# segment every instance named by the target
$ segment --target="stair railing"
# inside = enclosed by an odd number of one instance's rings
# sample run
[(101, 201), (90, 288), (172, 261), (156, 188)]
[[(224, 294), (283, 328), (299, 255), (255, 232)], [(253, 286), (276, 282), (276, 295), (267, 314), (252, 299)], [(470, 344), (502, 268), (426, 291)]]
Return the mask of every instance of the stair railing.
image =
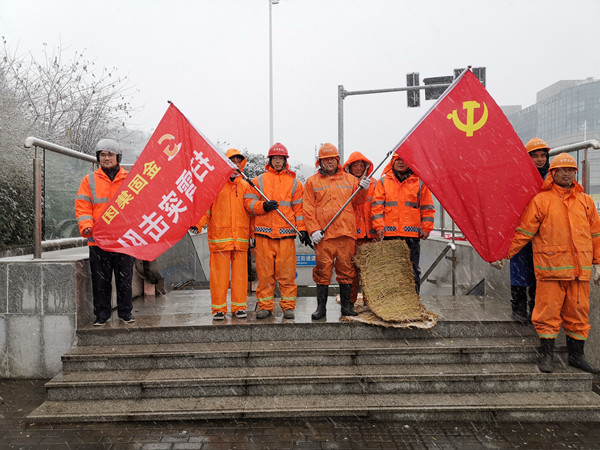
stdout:
[(33, 173), (34, 199), (34, 259), (40, 259), (42, 256), (42, 248), (49, 248), (60, 242), (61, 245), (80, 245), (86, 240), (83, 238), (67, 238), (42, 242), (42, 200), (43, 196), (42, 189), (42, 155), (41, 148), (74, 158), (92, 163), (97, 162), (95, 157), (49, 142), (33, 137), (28, 137), (23, 144), (27, 148), (34, 148)]

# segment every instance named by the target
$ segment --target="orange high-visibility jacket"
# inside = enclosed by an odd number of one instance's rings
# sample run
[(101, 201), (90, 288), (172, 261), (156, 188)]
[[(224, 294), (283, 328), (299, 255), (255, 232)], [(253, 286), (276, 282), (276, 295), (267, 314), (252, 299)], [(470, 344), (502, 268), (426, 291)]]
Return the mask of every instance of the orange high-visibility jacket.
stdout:
[[(371, 205), (373, 200), (373, 196), (377, 180), (371, 178), (371, 183), (367, 192), (367, 197), (365, 202), (355, 208), (356, 222), (356, 231), (358, 239), (365, 238), (376, 238), (377, 234), (375, 229), (372, 224), (371, 219)], [(367, 165), (367, 170), (365, 176), (369, 176), (373, 171), (373, 163), (360, 152), (356, 151), (351, 153), (347, 161), (344, 163), (343, 168), (345, 172), (349, 173), (350, 167), (349, 167), (353, 162), (360, 161), (364, 161)]]
[(433, 231), (435, 210), (431, 193), (426, 185), (422, 184), (417, 176), (412, 174), (402, 182), (398, 181), (391, 168), (382, 177), (376, 185), (371, 208), (372, 222), (376, 230), (384, 229), (385, 236), (419, 237), (421, 229), (429, 232)]
[(563, 188), (555, 184), (551, 175), (545, 178), (541, 191), (530, 202), (522, 215), (508, 252), (508, 258), (513, 257), (528, 241), (533, 240), (534, 268), (537, 280), (571, 280), (576, 278), (582, 281), (589, 281), (591, 277), (592, 265), (600, 263), (600, 220), (593, 199), (583, 192), (583, 188), (576, 181), (572, 188)]
[[(307, 179), (305, 186), (304, 203), (304, 212), (307, 230), (310, 234), (324, 228), (341, 208), (344, 204), (359, 187), (357, 178), (347, 173), (338, 164), (338, 171), (333, 175), (324, 175), (321, 170)], [(346, 236), (356, 240), (356, 220), (355, 209), (361, 205), (366, 200), (367, 194), (365, 190), (361, 190), (346, 207), (326, 231), (323, 239), (329, 239)]]
[[(118, 172), (112, 181), (100, 167), (94, 172), (85, 176), (81, 182), (75, 200), (75, 212), (81, 234), (83, 237), (83, 230), (92, 226), (101, 216), (109, 204), (110, 200), (117, 192), (129, 172), (121, 166)], [(88, 245), (93, 246), (97, 245), (91, 235), (88, 239)]]
[(228, 180), (213, 202), (210, 208), (195, 226), (200, 230), (207, 224), (207, 235), (210, 252), (229, 251), (248, 251), (251, 229), (250, 225), (251, 221), (249, 214), (244, 207), (244, 197), (251, 189), (250, 185), (242, 178), (238, 177)]
[[(296, 174), (289, 169), (287, 162), (286, 167), (278, 173), (268, 163), (265, 167), (265, 172), (254, 179), (253, 182), (266, 197), (279, 203), (279, 211), (300, 231), (305, 231), (303, 211), (303, 197), (304, 189), (301, 182), (296, 178)], [(255, 189), (251, 188), (245, 196), (245, 208), (254, 216), (254, 234), (277, 239), (284, 238), (294, 238), (296, 234), (295, 230), (283, 219), (277, 211), (271, 211), (266, 213), (263, 207), (264, 199)]]

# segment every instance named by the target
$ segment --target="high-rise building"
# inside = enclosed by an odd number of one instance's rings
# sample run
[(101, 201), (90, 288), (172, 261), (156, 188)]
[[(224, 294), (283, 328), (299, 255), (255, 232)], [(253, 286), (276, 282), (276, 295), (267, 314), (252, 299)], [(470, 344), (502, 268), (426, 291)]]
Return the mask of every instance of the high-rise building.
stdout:
[[(523, 109), (519, 106), (503, 106), (502, 108), (518, 135), (524, 143), (534, 137), (538, 137), (545, 140), (551, 148), (579, 142), (590, 139), (600, 140), (600, 79), (588, 78), (584, 80), (561, 80), (538, 92), (535, 104)], [(588, 150), (588, 160), (590, 164), (590, 189), (596, 201), (600, 200), (600, 150)], [(579, 161), (583, 160), (583, 151), (571, 154)]]

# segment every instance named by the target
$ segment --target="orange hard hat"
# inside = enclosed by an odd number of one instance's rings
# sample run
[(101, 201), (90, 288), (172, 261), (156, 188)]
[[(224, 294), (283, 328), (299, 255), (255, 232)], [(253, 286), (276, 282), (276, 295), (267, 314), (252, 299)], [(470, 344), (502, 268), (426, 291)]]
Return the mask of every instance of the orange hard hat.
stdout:
[(288, 156), (288, 152), (286, 147), (282, 144), (278, 142), (278, 143), (273, 144), (269, 150), (268, 155), (268, 157), (275, 156), (283, 156), (287, 158)]
[(526, 143), (526, 148), (529, 154), (530, 153), (537, 150), (544, 150), (549, 151), (550, 148), (546, 142), (539, 138), (535, 137)]
[(566, 153), (561, 153), (553, 158), (550, 164), (549, 170), (551, 171), (560, 167), (565, 168), (571, 168), (578, 169), (576, 160), (570, 155)]
[(339, 163), (339, 154), (338, 150), (333, 144), (329, 143), (325, 143), (319, 148), (318, 157), (315, 166), (319, 168), (319, 161), (322, 159), (333, 157), (337, 157)]

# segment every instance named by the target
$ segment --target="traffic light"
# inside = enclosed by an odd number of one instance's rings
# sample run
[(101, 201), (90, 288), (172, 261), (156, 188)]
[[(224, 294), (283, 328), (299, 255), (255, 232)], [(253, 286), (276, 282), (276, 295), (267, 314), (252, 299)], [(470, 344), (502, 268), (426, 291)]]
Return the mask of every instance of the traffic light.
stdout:
[[(471, 70), (476, 77), (477, 77), (484, 87), (486, 86), (486, 67), (473, 67), (475, 68), (471, 68)], [(454, 78), (457, 78), (465, 69), (463, 68), (461, 69), (454, 69)]]
[(477, 68), (472, 68), (472, 70), (473, 74), (477, 77), (484, 87), (486, 86), (486, 67), (475, 67)]
[[(425, 85), (445, 84), (449, 85), (453, 82), (454, 78), (453, 76), (442, 76), (438, 77), (423, 78), (423, 81)], [(425, 88), (425, 100), (436, 99), (440, 97), (447, 88), (443, 87), (441, 88)]]
[[(407, 90), (407, 103), (408, 107), (420, 107), (420, 90)], [(412, 86), (419, 86), (419, 73), (415, 72), (411, 73), (407, 73), (406, 77), (407, 83), (407, 87)]]

